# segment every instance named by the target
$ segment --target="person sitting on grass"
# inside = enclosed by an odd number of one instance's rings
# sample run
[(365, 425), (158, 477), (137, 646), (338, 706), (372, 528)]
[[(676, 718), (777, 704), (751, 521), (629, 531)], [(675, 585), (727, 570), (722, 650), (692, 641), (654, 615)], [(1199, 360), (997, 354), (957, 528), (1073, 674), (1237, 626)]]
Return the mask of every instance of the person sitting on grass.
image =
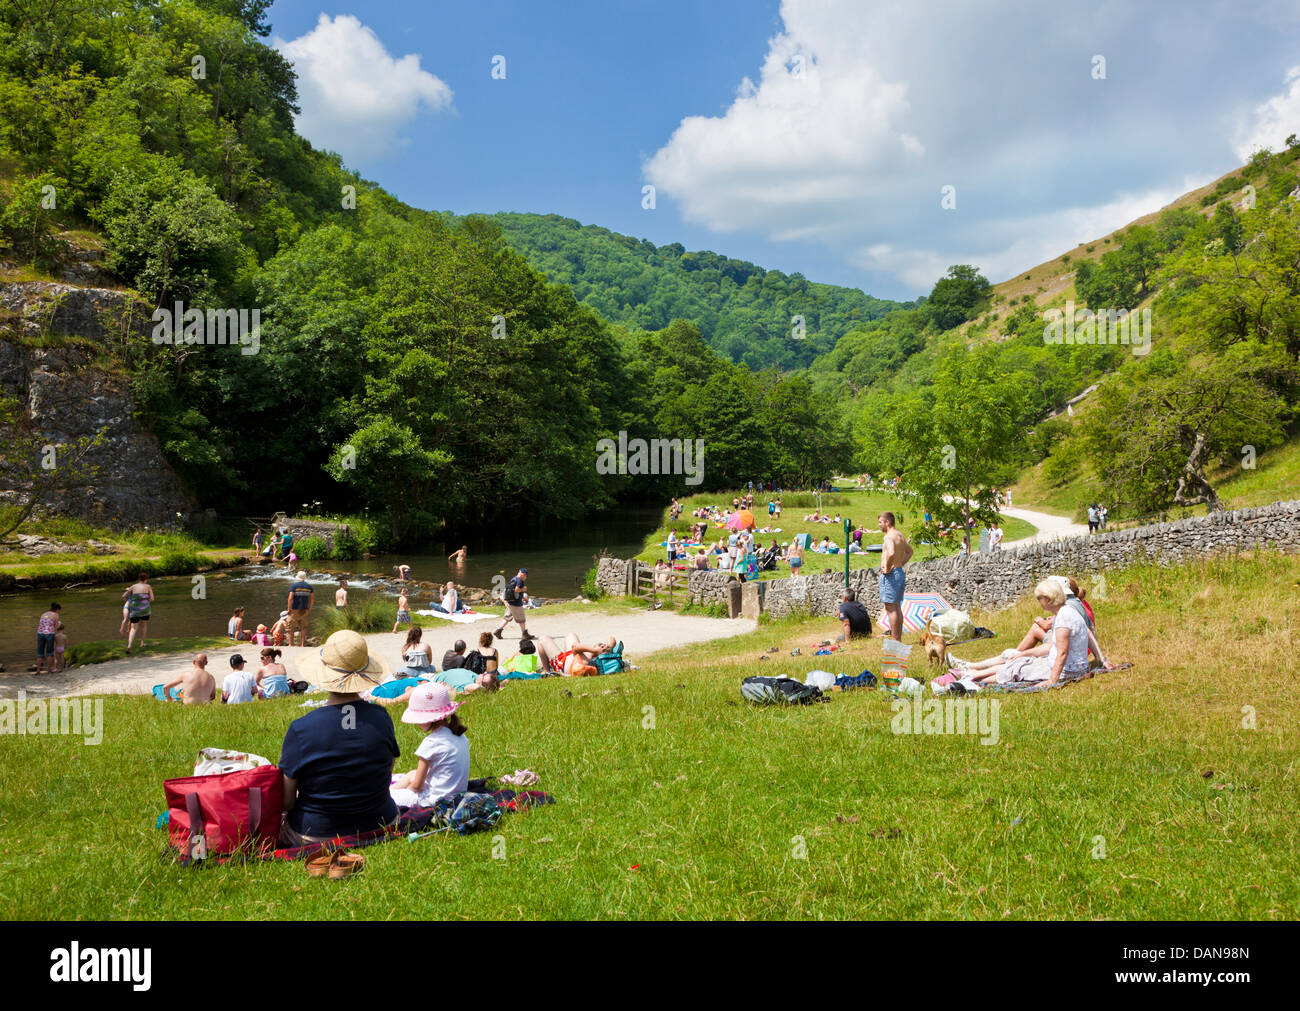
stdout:
[(500, 669), (502, 680), (511, 679), (531, 679), (543, 676), (543, 669), (535, 643), (531, 640), (524, 640), (520, 644), (518, 653), (503, 664)]
[(235, 641), (243, 641), (249, 634), (244, 632), (242, 626), (245, 612), (245, 608), (241, 606), (235, 608), (231, 617), (228, 621), (228, 638)]
[(552, 674), (570, 676), (593, 676), (599, 672), (588, 661), (592, 658), (608, 652), (621, 652), (622, 642), (611, 636), (607, 641), (589, 645), (581, 643), (576, 633), (570, 633), (565, 638), (565, 644), (563, 649), (549, 636), (537, 637), (539, 653), (542, 663)]
[(253, 673), (245, 669), (245, 660), (239, 653), (230, 657), (229, 663), (232, 670), (223, 680), (221, 696), (223, 704), (240, 704), (253, 701), (256, 696), (257, 679)]
[(429, 606), (431, 610), (444, 614), (453, 614), (466, 610), (459, 598), (454, 582), (449, 580), (445, 585), (441, 602), (432, 602)]
[(181, 702), (186, 705), (203, 705), (214, 701), (216, 697), (216, 680), (207, 670), (208, 658), (206, 653), (199, 652), (193, 659), (191, 669), (180, 675), (164, 685), (163, 692), (164, 699), (172, 699), (172, 688), (180, 687), (182, 691)]
[(701, 547), (698, 552), (694, 560), (694, 568), (698, 570), (709, 570), (709, 559), (708, 554), (705, 548)]
[(997, 684), (1048, 682), (1055, 685), (1064, 677), (1069, 679), (1087, 672), (1089, 647), (1096, 651), (1104, 667), (1110, 668), (1109, 662), (1104, 659), (1094, 636), (1078, 610), (1066, 606), (1066, 595), (1059, 581), (1049, 577), (1036, 586), (1035, 595), (1040, 605), (1053, 616), (1050, 640), (1010, 658), (995, 657), (981, 665), (973, 665), (961, 672), (978, 683), (992, 681)]
[(859, 637), (870, 637), (872, 633), (872, 623), (868, 612), (864, 605), (857, 601), (855, 591), (847, 587), (842, 594), (842, 601), (839, 607), (839, 615), (843, 632), (842, 637), (846, 643), (855, 635)]
[(286, 667), (280, 661), (281, 649), (265, 648), (260, 653), (261, 665), (256, 675), (256, 681), (261, 698), (267, 699), (291, 694), (291, 688), (288, 682)]
[(443, 670), (460, 668), (464, 666), (465, 662), (465, 657), (466, 645), (465, 641), (457, 639), (455, 642), (452, 649), (445, 652), (442, 661)]
[(308, 650), (296, 659), (301, 675), (329, 693), (325, 703), (294, 720), (287, 728), (278, 763), (282, 774), (285, 817), (280, 834), (280, 846), (299, 846), (384, 828), (395, 823), (399, 811), (389, 792), (394, 764), (400, 754), (391, 717), (382, 707), (363, 703), (360, 692), (378, 687), (386, 671), (383, 663), (369, 655), (364, 637), (346, 628), (331, 634), (321, 648)]
[(426, 735), (416, 750), (417, 767), (407, 774), (393, 777), (389, 794), (399, 808), (429, 807), (441, 798), (465, 791), (468, 786), (470, 759), (466, 728), (456, 713), (460, 703), (452, 701), (447, 687), (440, 684), (425, 684), (412, 691), (408, 706), (401, 719), (404, 723), (419, 726)]
[(404, 666), (403, 671), (404, 675), (420, 677), (436, 670), (432, 657), (432, 646), (422, 641), (422, 628), (416, 624), (408, 632), (403, 651)]

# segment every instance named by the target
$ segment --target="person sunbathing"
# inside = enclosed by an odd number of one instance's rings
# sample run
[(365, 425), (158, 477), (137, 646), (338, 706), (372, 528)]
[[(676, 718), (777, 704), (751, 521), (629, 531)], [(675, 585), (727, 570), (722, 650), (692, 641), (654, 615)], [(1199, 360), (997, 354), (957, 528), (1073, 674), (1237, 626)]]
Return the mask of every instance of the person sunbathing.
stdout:
[(1000, 684), (1045, 681), (1056, 683), (1062, 675), (1076, 675), (1087, 671), (1088, 653), (1092, 652), (1106, 669), (1111, 669), (1094, 634), (1079, 611), (1067, 606), (1067, 598), (1060, 582), (1050, 577), (1039, 583), (1035, 590), (1039, 604), (1052, 615), (1050, 639), (1028, 648), (1004, 651), (1001, 655), (961, 668), (960, 673), (978, 683), (990, 681)]
[(588, 663), (589, 659), (617, 649), (622, 643), (613, 636), (606, 641), (590, 645), (581, 643), (576, 633), (571, 633), (565, 637), (564, 649), (560, 647), (551, 637), (543, 635), (536, 639), (539, 654), (543, 665), (553, 673), (568, 676), (590, 676), (598, 673), (597, 669)]

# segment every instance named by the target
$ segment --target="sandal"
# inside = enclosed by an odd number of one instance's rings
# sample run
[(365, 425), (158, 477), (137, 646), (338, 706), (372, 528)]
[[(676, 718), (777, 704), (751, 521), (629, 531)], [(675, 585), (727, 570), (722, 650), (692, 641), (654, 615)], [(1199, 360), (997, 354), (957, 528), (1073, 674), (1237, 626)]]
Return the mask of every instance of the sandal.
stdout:
[(330, 871), (335, 855), (333, 851), (323, 851), (308, 857), (305, 863), (307, 874), (312, 877), (325, 877)]
[(347, 877), (364, 869), (365, 863), (365, 857), (358, 853), (336, 851), (333, 855), (334, 859), (330, 865), (328, 873), (330, 878), (335, 880)]

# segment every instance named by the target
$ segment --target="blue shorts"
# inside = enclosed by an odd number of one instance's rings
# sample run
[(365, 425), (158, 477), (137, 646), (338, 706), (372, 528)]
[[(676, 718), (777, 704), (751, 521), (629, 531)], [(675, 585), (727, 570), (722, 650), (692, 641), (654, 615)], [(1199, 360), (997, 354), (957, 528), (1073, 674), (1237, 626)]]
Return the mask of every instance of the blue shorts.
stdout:
[(55, 633), (37, 633), (37, 657), (41, 658), (54, 655)]
[(895, 568), (886, 575), (880, 575), (878, 584), (880, 600), (883, 604), (896, 603), (902, 603), (904, 597), (906, 580), (905, 574), (902, 568)]

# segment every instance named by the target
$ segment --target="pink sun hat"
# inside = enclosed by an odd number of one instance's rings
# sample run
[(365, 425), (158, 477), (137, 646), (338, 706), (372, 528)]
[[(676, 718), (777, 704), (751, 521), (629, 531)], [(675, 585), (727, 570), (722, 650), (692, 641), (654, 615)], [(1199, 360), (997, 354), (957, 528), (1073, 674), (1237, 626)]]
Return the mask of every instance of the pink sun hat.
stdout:
[(460, 703), (452, 702), (448, 687), (441, 683), (433, 682), (418, 685), (412, 691), (407, 708), (400, 719), (403, 723), (420, 725), (441, 720), (449, 716), (459, 708)]

